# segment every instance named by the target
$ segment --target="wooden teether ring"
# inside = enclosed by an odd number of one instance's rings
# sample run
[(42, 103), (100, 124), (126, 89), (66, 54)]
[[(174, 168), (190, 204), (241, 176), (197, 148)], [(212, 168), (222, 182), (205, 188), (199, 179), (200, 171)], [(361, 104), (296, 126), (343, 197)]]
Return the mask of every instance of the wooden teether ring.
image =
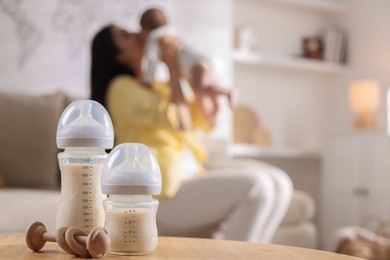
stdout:
[(104, 228), (99, 227), (95, 229), (87, 236), (86, 241), (86, 245), (91, 257), (96, 258), (102, 257), (105, 254), (109, 247), (110, 243), (110, 239), (107, 232)]
[(65, 239), (68, 245), (72, 251), (73, 251), (78, 255), (86, 258), (91, 256), (85, 245), (85, 241), (87, 234), (86, 232), (80, 229), (75, 227), (70, 227), (65, 233)]
[(67, 242), (66, 241), (65, 237), (65, 233), (68, 229), (68, 227), (62, 227), (58, 229), (57, 229), (54, 235), (57, 242), (62, 249), (68, 253), (73, 255), (77, 255), (69, 246)]

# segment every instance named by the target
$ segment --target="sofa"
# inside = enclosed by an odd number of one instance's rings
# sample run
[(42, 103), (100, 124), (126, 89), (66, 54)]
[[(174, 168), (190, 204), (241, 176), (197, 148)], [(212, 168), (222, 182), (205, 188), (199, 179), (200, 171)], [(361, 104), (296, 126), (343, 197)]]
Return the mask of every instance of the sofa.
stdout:
[[(38, 220), (45, 223), (49, 231), (54, 231), (55, 227), (56, 210), (60, 195), (60, 175), (57, 161), (56, 134), (57, 123), (62, 112), (72, 99), (61, 92), (43, 95), (26, 95), (2, 92), (0, 96), (0, 143), (1, 147), (0, 154), (0, 204), (2, 208), (0, 219), (0, 234), (22, 234), (31, 223)], [(315, 205), (313, 199), (305, 192), (295, 191), (288, 211), (274, 238), (273, 243), (312, 248), (317, 248), (317, 230), (312, 221), (315, 211)], [(215, 167), (215, 163), (209, 162), (209, 167)]]

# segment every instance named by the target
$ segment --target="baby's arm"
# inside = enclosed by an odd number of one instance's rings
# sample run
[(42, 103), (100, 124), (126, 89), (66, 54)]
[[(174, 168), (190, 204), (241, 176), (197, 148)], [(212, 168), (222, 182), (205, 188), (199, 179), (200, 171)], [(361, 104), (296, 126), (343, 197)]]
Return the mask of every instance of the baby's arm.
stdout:
[(193, 87), (200, 91), (209, 96), (212, 101), (217, 105), (217, 97), (221, 95), (226, 96), (228, 100), (230, 108), (233, 108), (235, 102), (236, 96), (236, 92), (233, 90), (221, 87), (217, 83), (214, 79), (210, 70), (208, 67), (202, 64), (196, 64), (192, 70), (192, 77)]
[(158, 64), (158, 60), (148, 56), (144, 56), (142, 61), (143, 65), (142, 65), (144, 69), (142, 70), (144, 71), (143, 78), (143, 82), (147, 84), (152, 84), (154, 80), (154, 77), (157, 65)]
[(155, 73), (157, 66), (157, 65), (160, 60), (160, 48), (159, 44), (158, 39), (157, 37), (150, 37), (145, 45), (144, 55), (142, 61), (143, 81), (148, 84), (152, 84), (154, 80)]

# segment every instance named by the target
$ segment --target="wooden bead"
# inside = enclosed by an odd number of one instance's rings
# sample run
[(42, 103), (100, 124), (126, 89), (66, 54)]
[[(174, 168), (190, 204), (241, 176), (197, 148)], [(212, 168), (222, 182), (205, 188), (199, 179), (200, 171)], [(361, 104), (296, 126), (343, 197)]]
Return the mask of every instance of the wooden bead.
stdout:
[(33, 222), (29, 227), (26, 233), (26, 243), (29, 248), (34, 251), (38, 251), (44, 246), (46, 242), (50, 241), (51, 242), (55, 242), (55, 238), (47, 233), (47, 230), (44, 224), (40, 222)]
[[(65, 233), (65, 239), (69, 247), (78, 255), (86, 258), (91, 256), (85, 245), (85, 239), (87, 235), (88, 234), (84, 231), (80, 229), (75, 227), (70, 227)], [(76, 240), (77, 236), (80, 239)], [(84, 236), (84, 242), (83, 239), (82, 239)]]
[(103, 256), (107, 251), (110, 245), (110, 239), (107, 232), (104, 228), (99, 227), (95, 229), (87, 236), (86, 242), (87, 248), (92, 258), (99, 258)]
[(66, 242), (72, 251), (73, 251), (78, 255), (82, 257), (88, 257), (99, 258), (103, 256), (107, 251), (110, 245), (110, 239), (105, 229), (100, 227), (94, 229), (91, 233), (87, 235), (87, 233), (80, 229), (72, 227), (68, 229), (65, 233), (65, 238)]

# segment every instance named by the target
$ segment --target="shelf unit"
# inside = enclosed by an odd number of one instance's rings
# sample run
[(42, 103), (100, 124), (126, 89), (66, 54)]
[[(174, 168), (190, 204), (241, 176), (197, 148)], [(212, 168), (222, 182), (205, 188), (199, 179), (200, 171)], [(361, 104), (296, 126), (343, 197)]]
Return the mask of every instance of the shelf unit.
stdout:
[[(282, 146), (290, 146), (294, 148), (309, 147), (319, 153), (322, 146), (323, 137), (321, 121), (324, 112), (321, 108), (324, 94), (324, 87), (336, 85), (349, 71), (348, 64), (331, 61), (304, 58), (302, 54), (302, 41), (305, 37), (318, 35), (333, 24), (335, 20), (343, 21), (343, 16), (348, 15), (348, 2), (340, 0), (235, 0), (234, 18), (233, 22), (236, 39), (235, 46), (240, 46), (240, 40), (243, 40), (242, 51), (239, 47), (227, 55), (233, 60), (234, 74), (234, 85), (238, 87), (240, 92), (239, 102), (253, 108), (261, 120), (270, 130), (275, 144)], [(260, 151), (261, 155), (269, 152), (275, 156), (274, 151)]]
[(319, 60), (309, 59), (296, 56), (290, 56), (281, 54), (249, 53), (245, 53), (237, 51), (233, 53), (233, 59), (236, 63), (243, 64), (264, 66), (284, 68), (286, 69), (299, 70), (310, 72), (314, 72), (328, 74), (338, 74), (346, 71), (347, 67), (341, 64), (323, 61)]

